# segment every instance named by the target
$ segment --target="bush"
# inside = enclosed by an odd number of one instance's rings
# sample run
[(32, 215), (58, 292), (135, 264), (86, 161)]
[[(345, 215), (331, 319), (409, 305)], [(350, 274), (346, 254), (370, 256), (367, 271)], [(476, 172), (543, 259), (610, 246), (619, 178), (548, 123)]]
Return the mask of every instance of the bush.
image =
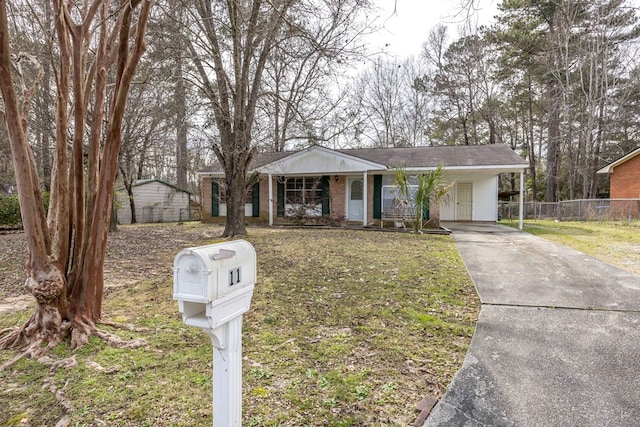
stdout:
[[(8, 196), (0, 196), (0, 225), (5, 226), (21, 226), (22, 222), (18, 195), (10, 195)], [(47, 211), (49, 203), (49, 193), (44, 191), (43, 196), (45, 208), (45, 212)]]
[(17, 195), (11, 195), (9, 196), (4, 196), (0, 197), (0, 225), (13, 226), (21, 224), (21, 220), (20, 207)]

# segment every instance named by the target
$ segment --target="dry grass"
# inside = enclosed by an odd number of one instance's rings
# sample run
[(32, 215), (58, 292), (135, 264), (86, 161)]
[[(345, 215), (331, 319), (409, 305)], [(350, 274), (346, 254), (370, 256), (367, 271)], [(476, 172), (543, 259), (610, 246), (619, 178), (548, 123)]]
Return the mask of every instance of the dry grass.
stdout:
[[(244, 317), (244, 339), (243, 426), (407, 426), (418, 416), (415, 406), (425, 394), (440, 396), (463, 361), (474, 328), (479, 306), (473, 287), (450, 237), (343, 230), (316, 230), (252, 228), (248, 239), (256, 248), (258, 259), (258, 279), (250, 311)], [(113, 320), (147, 328), (146, 332), (113, 331), (125, 338), (145, 338), (151, 349), (122, 350), (110, 348), (96, 339), (73, 355), (65, 345), (60, 345), (52, 356), (57, 359), (76, 357), (77, 367), (53, 370), (37, 361), (24, 360), (0, 375), (3, 403), (0, 407), (0, 425), (53, 425), (67, 414), (70, 426), (211, 426), (211, 345), (208, 337), (197, 328), (184, 326), (172, 296), (171, 261), (181, 247), (211, 243), (220, 229), (202, 225), (145, 227), (146, 255), (137, 249), (134, 240), (119, 262), (110, 261), (117, 275), (134, 277), (122, 287), (111, 287), (107, 295), (105, 313)], [(0, 328), (25, 321), (28, 310), (0, 316)], [(154, 232), (166, 240), (176, 239), (171, 250), (154, 249), (172, 244), (154, 245)], [(141, 227), (124, 227), (118, 239), (139, 236)], [(60, 391), (72, 407), (65, 411), (61, 404)], [(16, 353), (1, 351), (0, 364)], [(144, 280), (134, 280), (139, 269), (144, 271)], [(109, 255), (116, 260), (118, 251), (112, 250)]]

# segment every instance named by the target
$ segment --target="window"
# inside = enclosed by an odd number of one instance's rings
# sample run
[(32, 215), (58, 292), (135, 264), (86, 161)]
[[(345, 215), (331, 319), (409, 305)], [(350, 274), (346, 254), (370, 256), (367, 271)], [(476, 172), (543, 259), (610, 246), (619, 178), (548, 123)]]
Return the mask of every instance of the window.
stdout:
[(352, 181), (351, 186), (350, 196), (351, 200), (355, 201), (358, 200), (363, 200), (363, 181), (358, 179), (359, 180), (356, 180)]
[(382, 187), (382, 213), (390, 215), (402, 215), (412, 217), (415, 207), (414, 199), (413, 195), (417, 189), (416, 185), (409, 186), (411, 195), (407, 200), (400, 200), (398, 187), (394, 185), (386, 185)]
[(217, 185), (217, 194), (214, 189), (213, 192), (212, 196), (217, 203), (226, 203), (227, 199), (226, 188), (225, 180), (222, 178), (218, 178), (213, 180), (213, 186)]
[(286, 179), (284, 199), (285, 203), (285, 212), (286, 216), (294, 216), (299, 215), (302, 210), (305, 216), (322, 216), (322, 192), (321, 177), (290, 177)]
[(297, 177), (295, 178), (287, 178), (285, 189), (285, 199), (287, 204), (300, 204), (313, 205), (322, 203), (322, 189), (320, 183), (320, 177)]
[[(227, 216), (227, 211), (228, 195), (226, 189), (225, 180), (222, 178), (212, 179), (211, 190), (211, 211), (213, 217), (223, 216)], [(254, 186), (247, 191), (244, 198), (245, 212), (245, 216), (259, 216), (259, 190), (257, 182)]]

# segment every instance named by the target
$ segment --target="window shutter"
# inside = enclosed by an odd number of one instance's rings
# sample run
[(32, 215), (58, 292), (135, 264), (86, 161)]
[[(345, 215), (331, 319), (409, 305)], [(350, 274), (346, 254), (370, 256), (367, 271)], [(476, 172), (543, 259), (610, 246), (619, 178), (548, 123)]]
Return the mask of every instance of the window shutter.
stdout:
[(381, 210), (382, 202), (381, 198), (382, 188), (382, 175), (374, 175), (373, 178), (373, 219), (381, 219), (381, 214), (382, 208)]
[(218, 182), (214, 179), (213, 178), (211, 185), (211, 190), (212, 206), (211, 213), (212, 217), (219, 217), (219, 186)]
[(259, 199), (259, 193), (260, 189), (259, 182), (258, 182), (252, 186), (252, 216), (255, 217), (259, 217), (260, 213)]
[(284, 177), (277, 179), (277, 217), (284, 217), (285, 207), (285, 186), (284, 182), (281, 182), (281, 179), (284, 180)]
[(321, 186), (322, 208), (322, 215), (330, 215), (330, 176), (322, 176), (321, 181)]

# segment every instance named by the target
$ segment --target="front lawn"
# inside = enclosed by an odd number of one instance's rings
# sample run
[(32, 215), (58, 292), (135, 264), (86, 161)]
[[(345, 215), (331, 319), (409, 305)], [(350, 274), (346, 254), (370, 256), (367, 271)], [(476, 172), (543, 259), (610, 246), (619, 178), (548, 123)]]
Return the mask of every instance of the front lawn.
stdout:
[[(449, 236), (419, 235), (371, 231), (250, 228), (248, 240), (257, 248), (258, 278), (250, 311), (244, 316), (243, 333), (244, 355), (243, 426), (407, 426), (419, 415), (415, 405), (427, 394), (440, 397), (463, 362), (480, 309), (475, 289)], [(171, 260), (184, 244), (178, 244), (167, 254), (147, 248), (155, 268), (142, 258), (121, 260), (125, 270), (144, 268), (146, 279), (107, 290), (105, 313), (112, 321), (131, 323), (142, 331), (111, 330), (128, 339), (146, 338), (150, 346), (135, 350), (113, 349), (94, 337), (88, 346), (72, 354), (65, 345), (58, 346), (51, 356), (56, 359), (74, 357), (77, 366), (54, 369), (32, 360), (23, 360), (0, 375), (3, 403), (0, 407), (0, 425), (54, 425), (67, 414), (67, 426), (211, 426), (211, 342), (198, 328), (184, 326), (172, 296)], [(190, 246), (215, 242), (196, 238), (211, 231), (211, 225), (181, 225), (146, 226), (145, 237), (161, 229), (162, 239), (194, 233)], [(0, 316), (0, 328), (25, 322), (30, 310)], [(122, 227), (118, 239), (135, 234), (141, 226)], [(15, 355), (14, 351), (0, 351), (0, 365)]]

